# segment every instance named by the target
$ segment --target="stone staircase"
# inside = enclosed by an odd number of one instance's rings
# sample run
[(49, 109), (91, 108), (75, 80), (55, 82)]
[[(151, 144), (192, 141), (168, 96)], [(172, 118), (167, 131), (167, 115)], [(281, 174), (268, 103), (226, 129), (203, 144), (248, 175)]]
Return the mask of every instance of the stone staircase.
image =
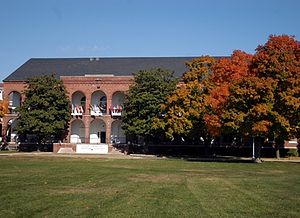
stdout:
[(18, 150), (18, 144), (14, 142), (8, 142), (7, 148), (9, 149), (7, 150)]
[(109, 150), (108, 154), (116, 154), (123, 155), (125, 154), (118, 149), (114, 147), (113, 147), (110, 149)]

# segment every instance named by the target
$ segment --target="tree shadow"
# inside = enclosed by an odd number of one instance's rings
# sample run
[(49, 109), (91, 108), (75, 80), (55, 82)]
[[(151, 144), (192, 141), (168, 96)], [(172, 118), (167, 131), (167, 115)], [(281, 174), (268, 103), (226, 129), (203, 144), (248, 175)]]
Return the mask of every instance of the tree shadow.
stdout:
[(188, 158), (184, 159), (187, 161), (194, 162), (217, 162), (234, 163), (254, 163), (253, 159), (251, 158), (239, 157), (229, 156), (220, 156), (216, 157), (204, 157), (192, 158)]
[(180, 156), (176, 155), (172, 155), (162, 156), (158, 155), (158, 157), (164, 157), (170, 159), (179, 159), (184, 160), (190, 162), (215, 162), (234, 163), (254, 163), (254, 161), (252, 158), (248, 157), (244, 157), (228, 156), (196, 156), (184, 155)]

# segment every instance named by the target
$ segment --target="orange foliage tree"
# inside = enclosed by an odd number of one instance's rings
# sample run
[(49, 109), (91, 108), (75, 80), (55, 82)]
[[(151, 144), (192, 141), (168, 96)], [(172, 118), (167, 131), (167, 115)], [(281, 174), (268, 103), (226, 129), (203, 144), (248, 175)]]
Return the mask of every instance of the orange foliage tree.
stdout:
[(9, 103), (7, 99), (2, 99), (4, 100), (0, 101), (0, 118), (2, 118), (6, 113), (7, 115), (8, 109), (8, 105)]
[(208, 108), (207, 112), (204, 117), (207, 127), (211, 135), (216, 136), (220, 135), (225, 124), (223, 117), (226, 112), (226, 106), (228, 103), (228, 99), (230, 95), (230, 87), (234, 82), (238, 82), (245, 78), (249, 77), (251, 74), (249, 70), (249, 65), (252, 57), (251, 55), (239, 50), (233, 52), (230, 58), (223, 58), (218, 61), (212, 69), (212, 73), (209, 80), (209, 95), (206, 103)]
[(261, 143), (268, 138), (277, 138), (282, 142), (290, 137), (300, 137), (300, 50), (299, 42), (294, 37), (285, 35), (277, 36), (271, 35), (265, 45), (259, 46), (253, 56), (237, 49), (229, 58), (223, 58), (216, 61), (210, 57), (202, 57), (187, 63), (189, 71), (184, 74), (182, 84), (168, 99), (167, 103), (160, 106), (165, 115), (156, 121), (154, 127), (164, 129), (170, 139), (176, 135), (183, 136), (198, 136), (209, 138), (209, 135), (216, 136), (227, 133), (241, 137), (250, 136), (255, 136), (257, 142)]
[(258, 142), (262, 143), (263, 140), (269, 138), (277, 138), (282, 143), (284, 139), (294, 136), (299, 137), (300, 80), (299, 43), (292, 37), (284, 35), (282, 36), (271, 36), (266, 44), (258, 47), (249, 67), (248, 76), (244, 75), (240, 80), (232, 80), (229, 86), (229, 93), (226, 102), (220, 106), (212, 107), (221, 110), (219, 118), (220, 124), (222, 130), (228, 130), (237, 132), (242, 135), (256, 136)]
[[(273, 80), (269, 78), (264, 79), (254, 76), (250, 76), (234, 82), (230, 85), (230, 94), (227, 103), (223, 109), (223, 113), (221, 116), (222, 124), (222, 130), (226, 133), (236, 134), (242, 138), (255, 136), (257, 143), (262, 143), (264, 138), (270, 135), (271, 126), (277, 121), (273, 119), (278, 115), (273, 109), (275, 100), (273, 92), (275, 84)], [(260, 148), (261, 144), (258, 144), (256, 154), (257, 154), (256, 158), (260, 159)]]
[(167, 138), (176, 140), (176, 137), (182, 139), (190, 140), (190, 142), (198, 144), (202, 140), (208, 140), (209, 134), (208, 136), (203, 118), (205, 111), (205, 105), (207, 94), (206, 82), (212, 67), (215, 61), (214, 58), (207, 56), (202, 56), (204, 57), (197, 58), (187, 63), (188, 70), (184, 75), (181, 83), (177, 88), (174, 93), (169, 96), (166, 103), (161, 105), (162, 117), (157, 119), (153, 126), (155, 128), (160, 128), (165, 130)]
[(275, 101), (274, 102), (273, 111), (277, 113), (277, 115), (274, 119), (280, 121), (280, 125), (273, 125), (272, 130), (277, 138), (286, 139), (289, 137), (300, 137), (300, 82), (300, 42), (295, 39), (295, 37), (286, 35), (277, 36), (271, 35), (266, 44), (262, 46), (258, 46), (257, 51), (253, 58), (251, 69), (256, 75), (258, 77), (262, 79), (269, 79), (273, 81), (274, 85), (273, 92)]

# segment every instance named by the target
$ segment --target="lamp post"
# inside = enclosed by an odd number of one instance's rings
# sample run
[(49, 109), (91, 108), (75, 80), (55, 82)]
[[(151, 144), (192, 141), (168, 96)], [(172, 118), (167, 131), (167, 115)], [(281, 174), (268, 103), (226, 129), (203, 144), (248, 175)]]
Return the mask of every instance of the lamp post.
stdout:
[(252, 136), (253, 140), (252, 147), (252, 159), (255, 160), (255, 138), (256, 137)]

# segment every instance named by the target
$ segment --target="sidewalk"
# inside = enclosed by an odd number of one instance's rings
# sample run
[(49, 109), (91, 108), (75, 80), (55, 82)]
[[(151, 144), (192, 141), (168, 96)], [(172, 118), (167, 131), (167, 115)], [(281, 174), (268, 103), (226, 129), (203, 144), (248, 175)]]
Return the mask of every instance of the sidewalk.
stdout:
[(154, 155), (134, 154), (130, 155), (126, 155), (122, 153), (118, 154), (110, 154), (112, 153), (104, 154), (82, 154), (72, 153), (66, 154), (68, 153), (61, 154), (50, 152), (4, 152), (0, 152), (0, 158), (3, 157), (53, 157), (74, 158), (85, 158), (106, 159), (164, 159)]
[(273, 158), (262, 158), (262, 161), (265, 162), (287, 162), (300, 163), (300, 157), (293, 157), (289, 158), (279, 158), (281, 159)]

